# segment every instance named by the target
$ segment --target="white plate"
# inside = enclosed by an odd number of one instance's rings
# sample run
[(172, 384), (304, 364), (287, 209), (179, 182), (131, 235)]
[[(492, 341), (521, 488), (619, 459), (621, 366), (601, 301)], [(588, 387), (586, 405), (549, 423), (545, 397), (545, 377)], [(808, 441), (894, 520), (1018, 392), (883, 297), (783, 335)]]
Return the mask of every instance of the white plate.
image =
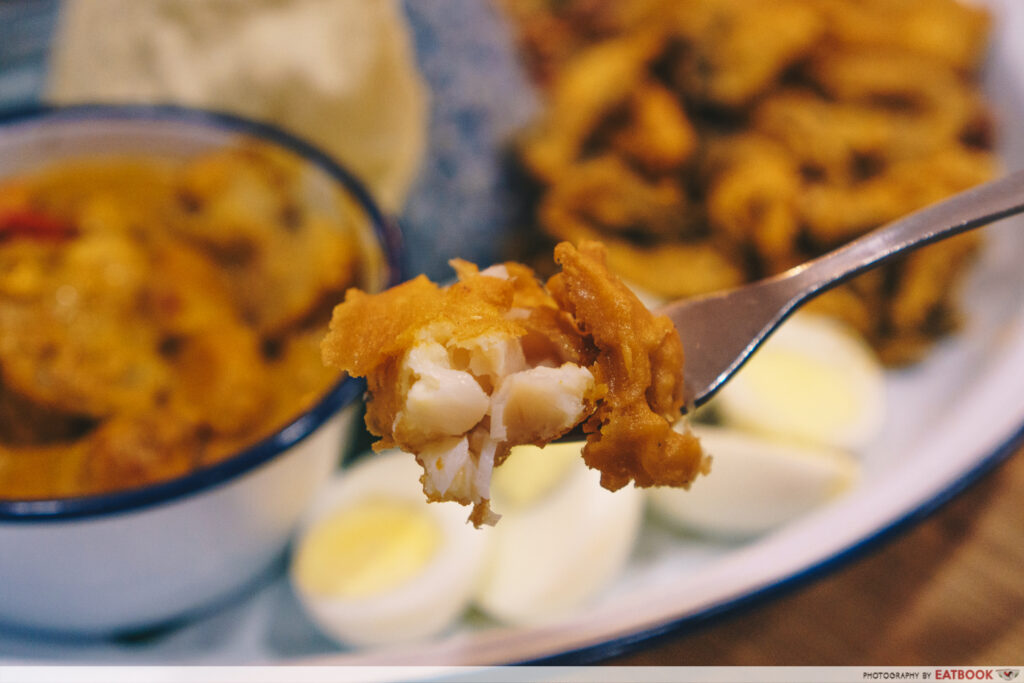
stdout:
[[(866, 453), (864, 483), (841, 500), (754, 542), (733, 545), (689, 538), (650, 521), (629, 568), (602, 600), (568, 619), (542, 628), (505, 628), (471, 614), (456, 632), (425, 644), (384, 651), (342, 651), (317, 634), (301, 613), (278, 568), (259, 592), (188, 625), (162, 633), (116, 642), (60, 642), (0, 631), (0, 661), (32, 660), (134, 663), (225, 663), (294, 662), (326, 664), (481, 664), (545, 660), (563, 662), (587, 661), (614, 654), (650, 636), (739, 607), (833, 569), (867, 547), (920, 520), (1006, 456), (1024, 439), (1024, 266), (1024, 222), (1017, 219), (986, 228), (986, 248), (965, 292), (966, 330), (942, 344), (922, 365), (888, 375), (891, 410), (882, 439)], [(996, 13), (994, 59), (989, 72), (989, 90), (1001, 120), (1003, 158), (1010, 169), (1024, 166), (1024, 133), (1009, 124), (1024, 108), (1024, 43), (1012, 37), (1024, 35), (1024, 5), (1017, 0), (990, 0)]]

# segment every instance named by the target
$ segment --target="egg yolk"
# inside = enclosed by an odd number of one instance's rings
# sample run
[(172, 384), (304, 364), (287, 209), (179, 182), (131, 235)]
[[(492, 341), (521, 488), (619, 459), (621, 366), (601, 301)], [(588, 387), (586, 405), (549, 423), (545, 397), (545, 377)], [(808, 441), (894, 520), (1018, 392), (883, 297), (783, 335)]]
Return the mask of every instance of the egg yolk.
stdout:
[(532, 446), (520, 446), (512, 448), (509, 457), (501, 467), (496, 469), (492, 481), (492, 491), (495, 498), (503, 508), (517, 508), (529, 505), (539, 500), (558, 487), (567, 476), (575, 462), (581, 459), (582, 443), (564, 443), (562, 444), (550, 444), (543, 448)]
[(420, 573), (439, 549), (442, 535), (437, 522), (411, 502), (382, 499), (369, 499), (336, 513), (313, 527), (300, 547), (296, 560), (296, 578), (309, 591), (330, 597), (345, 598), (360, 598), (374, 596), (398, 587)]
[(851, 392), (846, 390), (848, 379), (845, 374), (833, 366), (800, 353), (765, 349), (761, 355), (753, 358), (745, 371), (745, 379), (757, 395), (778, 404), (790, 406), (801, 419), (813, 420), (825, 428), (844, 426), (854, 421), (858, 413), (858, 405)]

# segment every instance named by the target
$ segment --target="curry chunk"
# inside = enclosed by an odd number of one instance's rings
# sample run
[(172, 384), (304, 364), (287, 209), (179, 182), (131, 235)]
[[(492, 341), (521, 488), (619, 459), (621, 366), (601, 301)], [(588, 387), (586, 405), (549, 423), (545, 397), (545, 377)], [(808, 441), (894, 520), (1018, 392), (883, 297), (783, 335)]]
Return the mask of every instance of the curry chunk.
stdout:
[(355, 225), (339, 195), (337, 207), (307, 199), (308, 171), (299, 160), (255, 142), (243, 142), (176, 163), (133, 157), (72, 161), (0, 181), (0, 498), (32, 498), (94, 494), (163, 481), (217, 462), (272, 433), (321, 397), (340, 376), (322, 367), (318, 345), (329, 316), (329, 306), (360, 274)]

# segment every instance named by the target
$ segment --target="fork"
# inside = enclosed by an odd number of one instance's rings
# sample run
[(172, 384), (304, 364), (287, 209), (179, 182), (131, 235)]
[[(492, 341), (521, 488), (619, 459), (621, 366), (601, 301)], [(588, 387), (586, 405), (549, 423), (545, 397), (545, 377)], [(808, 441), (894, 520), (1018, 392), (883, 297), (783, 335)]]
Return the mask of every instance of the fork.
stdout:
[(755, 351), (789, 315), (808, 300), (864, 271), (878, 266), (908, 251), (1019, 213), (1024, 212), (1024, 174), (1023, 170), (980, 185), (878, 228), (830, 252), (774, 276), (732, 290), (674, 302), (661, 307), (657, 312), (667, 315), (678, 330), (685, 351), (684, 378), (684, 404), (691, 409), (706, 402), (737, 372)]

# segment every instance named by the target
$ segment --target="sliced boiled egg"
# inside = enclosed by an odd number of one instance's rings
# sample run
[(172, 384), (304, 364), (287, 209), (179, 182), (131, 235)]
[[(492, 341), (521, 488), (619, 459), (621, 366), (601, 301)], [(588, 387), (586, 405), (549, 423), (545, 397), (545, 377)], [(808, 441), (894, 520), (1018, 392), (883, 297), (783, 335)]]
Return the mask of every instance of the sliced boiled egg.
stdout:
[(712, 401), (724, 423), (754, 432), (856, 451), (862, 449), (878, 436), (885, 416), (885, 388), (883, 371), (874, 353), (863, 339), (842, 323), (819, 315), (799, 313), (785, 322), (750, 359)]
[(531, 446), (516, 446), (502, 466), (495, 469), (491, 491), (493, 508), (503, 516), (493, 531), (489, 559), (475, 595), (477, 607), (500, 621), (516, 624), (538, 623), (559, 617), (594, 598), (621, 572), (629, 557), (640, 528), (644, 500), (640, 491), (631, 487), (611, 492), (600, 487), (600, 473), (587, 468), (581, 457), (582, 442), (550, 444), (542, 448)]
[(451, 625), (467, 608), (484, 564), (490, 530), (478, 530), (466, 524), (464, 511), (458, 506), (426, 503), (419, 479), (423, 472), (410, 453), (392, 451), (367, 456), (337, 477), (315, 501), (297, 540), (290, 568), (290, 580), (301, 603), (321, 631), (344, 644), (370, 646), (420, 639), (436, 634)]
[(759, 437), (731, 429), (694, 424), (691, 428), (712, 460), (710, 475), (695, 480), (689, 490), (666, 488), (648, 489), (648, 495), (653, 507), (662, 517), (699, 533), (732, 538), (748, 537), (769, 531), (835, 498), (852, 487), (859, 477), (859, 462), (847, 452), (831, 448), (781, 441), (766, 437)]

